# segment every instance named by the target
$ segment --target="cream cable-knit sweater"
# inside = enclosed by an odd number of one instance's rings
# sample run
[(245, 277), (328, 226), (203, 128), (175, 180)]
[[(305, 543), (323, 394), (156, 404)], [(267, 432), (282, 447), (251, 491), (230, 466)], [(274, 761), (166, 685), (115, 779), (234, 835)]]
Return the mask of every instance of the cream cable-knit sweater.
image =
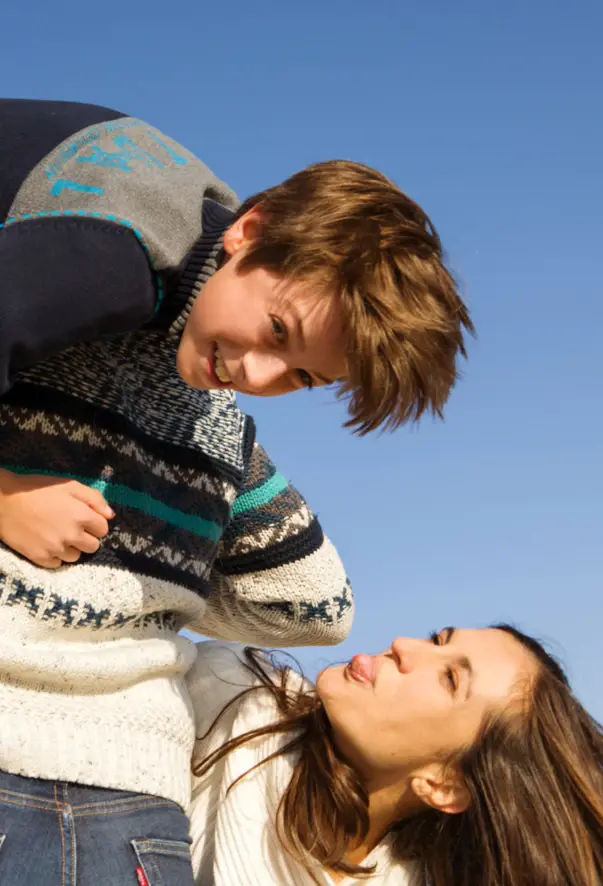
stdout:
[[(197, 886), (315, 886), (306, 871), (285, 855), (278, 841), (274, 824), (275, 810), (291, 776), (294, 760), (291, 755), (281, 756), (265, 764), (244, 779), (227, 795), (228, 785), (287, 742), (287, 736), (269, 736), (237, 749), (222, 760), (202, 779), (194, 778), (190, 811), (193, 861)], [(274, 721), (278, 716), (273, 700), (267, 693), (254, 693), (234, 704), (207, 737), (203, 737), (222, 708), (244, 689), (253, 684), (254, 678), (241, 661), (242, 645), (211, 642), (199, 643), (197, 660), (188, 677), (188, 685), (196, 715), (197, 740), (194, 759), (201, 760), (226, 741), (249, 730)], [(413, 881), (411, 868), (392, 862), (385, 840), (367, 859), (367, 863), (377, 863), (377, 872), (368, 882), (373, 886), (409, 886)], [(325, 871), (316, 871), (321, 886), (335, 886), (332, 879)], [(348, 878), (336, 886), (350, 886), (368, 881)]]

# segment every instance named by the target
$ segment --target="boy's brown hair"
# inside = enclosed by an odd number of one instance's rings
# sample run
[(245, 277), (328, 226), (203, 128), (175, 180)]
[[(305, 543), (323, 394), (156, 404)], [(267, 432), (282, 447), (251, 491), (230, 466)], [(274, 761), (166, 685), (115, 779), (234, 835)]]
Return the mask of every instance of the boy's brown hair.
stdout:
[(338, 394), (349, 397), (349, 425), (362, 435), (380, 426), (389, 429), (417, 419), (428, 410), (439, 417), (458, 376), (456, 363), (459, 354), (466, 355), (463, 333), (474, 331), (468, 310), (446, 265), (439, 236), (425, 212), (382, 173), (361, 164), (339, 159), (312, 165), (274, 187), (251, 197), (240, 208), (238, 217), (257, 205), (260, 210), (257, 235), (240, 265), (241, 273), (261, 266), (291, 280), (312, 281), (325, 291), (338, 292), (344, 312), (348, 345), (348, 377), (341, 381)]

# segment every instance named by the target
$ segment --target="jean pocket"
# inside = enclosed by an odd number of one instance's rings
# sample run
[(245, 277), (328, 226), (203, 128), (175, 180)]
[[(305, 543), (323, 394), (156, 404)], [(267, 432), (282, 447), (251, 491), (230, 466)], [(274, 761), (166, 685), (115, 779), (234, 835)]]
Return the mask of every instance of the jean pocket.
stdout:
[(194, 881), (189, 841), (182, 841), (151, 839), (139, 839), (131, 841), (138, 863), (137, 874), (139, 886), (194, 886)]

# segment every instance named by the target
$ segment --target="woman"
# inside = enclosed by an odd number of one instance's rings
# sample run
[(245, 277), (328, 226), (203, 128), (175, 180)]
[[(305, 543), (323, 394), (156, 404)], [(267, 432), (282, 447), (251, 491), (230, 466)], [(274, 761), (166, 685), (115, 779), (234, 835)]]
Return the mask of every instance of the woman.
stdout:
[(197, 742), (191, 815), (195, 877), (201, 886), (294, 886), (367, 882), (387, 886), (412, 885), (455, 886), (600, 886), (603, 870), (603, 732), (573, 696), (562, 669), (535, 640), (504, 624), (484, 630), (445, 629), (426, 640), (397, 638), (381, 656), (356, 655), (348, 664), (326, 668), (313, 688), (292, 670), (277, 665), (259, 651), (215, 643), (202, 644), (189, 681), (201, 736)]

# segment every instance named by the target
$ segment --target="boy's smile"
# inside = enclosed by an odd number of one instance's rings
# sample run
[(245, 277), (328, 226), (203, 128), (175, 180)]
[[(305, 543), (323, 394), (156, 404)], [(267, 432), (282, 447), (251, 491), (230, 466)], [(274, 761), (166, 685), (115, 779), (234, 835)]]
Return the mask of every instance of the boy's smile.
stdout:
[(312, 290), (308, 284), (297, 282), (286, 285), (279, 276), (260, 268), (238, 273), (238, 265), (248, 242), (249, 219), (244, 215), (225, 234), (224, 249), (229, 258), (208, 281), (197, 299), (183, 332), (177, 356), (178, 371), (185, 382), (193, 387), (205, 389), (228, 388), (256, 396), (275, 396), (293, 391), (332, 383), (346, 375), (346, 349), (341, 310), (333, 296)]
[(229, 375), (217, 345), (216, 344), (213, 363), (213, 369), (218, 383), (228, 385), (232, 383), (232, 380)]

